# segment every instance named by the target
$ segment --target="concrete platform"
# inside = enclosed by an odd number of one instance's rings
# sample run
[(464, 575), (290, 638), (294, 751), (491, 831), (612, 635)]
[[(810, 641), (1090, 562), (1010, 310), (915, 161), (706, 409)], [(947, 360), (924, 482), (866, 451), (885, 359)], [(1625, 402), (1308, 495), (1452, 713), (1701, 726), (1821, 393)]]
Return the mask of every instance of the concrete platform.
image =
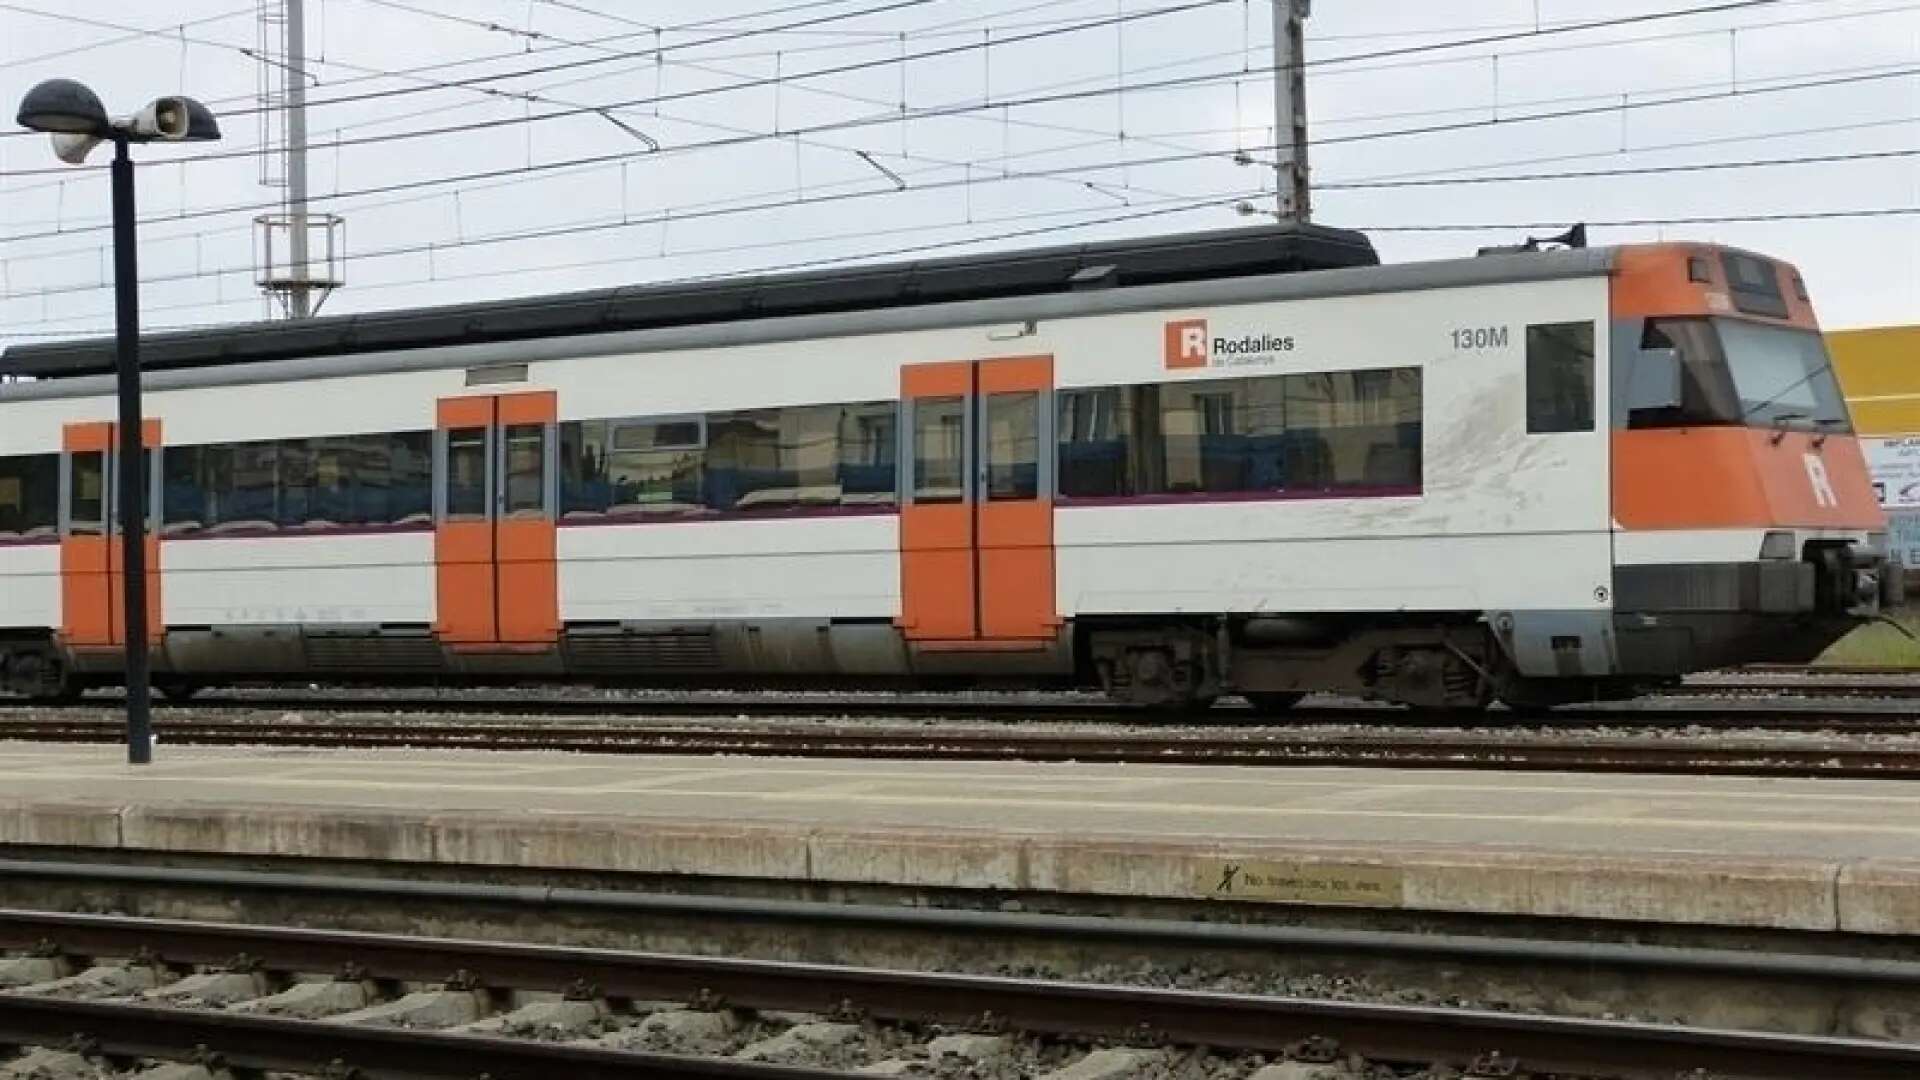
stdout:
[(1799, 780), (1433, 771), (876, 762), (464, 752), (159, 749), (159, 764), (135, 771), (116, 748), (3, 744), (0, 759), (0, 844), (608, 871), (1266, 903), (1390, 907), (1410, 910), (1892, 934), (1920, 933), (1920, 788), (1900, 781)]

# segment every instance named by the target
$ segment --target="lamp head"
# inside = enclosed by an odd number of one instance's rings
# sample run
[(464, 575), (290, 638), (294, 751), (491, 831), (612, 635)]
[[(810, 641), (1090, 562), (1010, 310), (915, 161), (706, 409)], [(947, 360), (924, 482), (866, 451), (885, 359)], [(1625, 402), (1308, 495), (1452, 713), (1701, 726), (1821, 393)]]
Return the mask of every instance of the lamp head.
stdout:
[(183, 96), (170, 96), (156, 99), (133, 116), (114, 126), (135, 141), (161, 140), (168, 141), (213, 141), (221, 138), (216, 118), (205, 105), (192, 98)]
[(28, 129), (47, 133), (100, 136), (108, 132), (110, 125), (106, 111), (97, 95), (85, 85), (71, 79), (50, 79), (36, 85), (23, 97), (17, 116), (18, 124)]

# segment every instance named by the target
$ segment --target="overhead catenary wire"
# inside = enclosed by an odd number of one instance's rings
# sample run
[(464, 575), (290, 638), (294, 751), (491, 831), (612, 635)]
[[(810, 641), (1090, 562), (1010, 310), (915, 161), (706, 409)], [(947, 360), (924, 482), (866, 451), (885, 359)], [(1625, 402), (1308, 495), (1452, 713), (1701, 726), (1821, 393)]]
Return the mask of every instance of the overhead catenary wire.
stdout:
[[(1522, 174), (1511, 177), (1487, 177), (1481, 181), (1486, 183), (1503, 182), (1542, 181), (1560, 178), (1553, 174)], [(1580, 173), (1567, 173), (1564, 178), (1573, 179), (1618, 175), (1631, 175), (1641, 170), (1592, 170)], [(1700, 163), (1699, 167), (1712, 168), (1773, 167), (1773, 163), (1764, 161), (1749, 163)], [(462, 182), (461, 178), (423, 178), (423, 181), (437, 181), (443, 185), (452, 182)], [(1394, 137), (1402, 132), (1365, 133), (1365, 137)], [(1609, 113), (1617, 111), (1618, 106), (1610, 104), (1595, 111)], [(1885, 77), (1900, 77), (1908, 72), (1887, 72)], [(576, 164), (568, 162), (554, 163), (555, 168), (563, 168)], [(1325, 186), (1336, 187), (1342, 184), (1341, 180), (1327, 181)], [(1671, 102), (1657, 101), (1644, 104), (1649, 107), (1667, 104)], [(1467, 228), (1475, 226), (1451, 226), (1442, 224), (1435, 228)], [(1073, 167), (1079, 169), (1096, 168), (1100, 163)], [(743, 143), (728, 139), (723, 145), (742, 145)], [(1511, 122), (1517, 119), (1530, 119), (1526, 117), (1517, 118), (1505, 117), (1502, 122)], [(1817, 157), (1808, 157), (1807, 164), (1825, 159)], [(1002, 108), (1001, 102), (988, 104), (988, 108)], [(1692, 167), (1678, 167), (1673, 171), (1693, 171)], [(1368, 186), (1365, 181), (1351, 185), (1356, 188)], [(784, 138), (789, 137), (789, 132), (779, 132), (778, 137)], [(1130, 87), (1138, 84), (1124, 81), (1123, 86)], [(1596, 46), (1609, 45), (1613, 42), (1597, 42)], [(1224, 153), (1216, 152), (1208, 156), (1224, 156)], [(1390, 184), (1375, 184), (1371, 186), (1390, 187)], [(1511, 107), (1511, 103), (1502, 102), (1503, 108)], [(352, 197), (353, 192), (345, 193), (342, 197)], [(695, 144), (692, 148), (698, 148), (708, 144)], [(1246, 72), (1241, 71), (1233, 74), (1245, 76)], [(451, 245), (441, 245), (446, 249), (452, 250)], [(544, 169), (548, 166), (544, 162), (540, 168)], [(1893, 152), (1900, 155), (1906, 152)], [(1659, 170), (1646, 170), (1652, 173)]]
[[(697, 248), (674, 249), (669, 256), (675, 258), (731, 254), (788, 246), (794, 243), (819, 243), (884, 236), (896, 236), (1039, 219), (1084, 215), (1097, 212), (1085, 206), (1025, 212), (979, 219), (973, 222), (955, 221), (929, 222), (836, 234), (737, 243)], [(455, 273), (372, 283), (365, 288), (376, 290), (476, 280), (496, 276), (552, 272), (658, 259), (657, 255), (628, 255), (611, 258), (465, 273)], [(1253, 197), (1259, 192), (1239, 191), (1212, 195), (1171, 197), (1138, 203), (1134, 210), (1178, 205), (1178, 209), (1219, 209), (1237, 198)], [(256, 305), (257, 298), (249, 296), (210, 303), (199, 301), (151, 306), (146, 310), (154, 312)], [(38, 332), (16, 331), (14, 327), (42, 325), (58, 320), (11, 323), (1, 337), (66, 337), (83, 331), (74, 329)], [(1060, 231), (1110, 223), (1109, 210), (1100, 207), (1094, 220), (1070, 222), (1055, 227)], [(991, 242), (990, 238), (961, 238), (947, 242), (956, 247)], [(667, 279), (659, 285), (705, 279), (701, 277)], [(176, 325), (150, 327), (149, 332), (188, 328)], [(221, 324), (193, 324), (197, 326), (215, 326)]]
[[(744, 208), (730, 208), (726, 209), (695, 211), (680, 209), (667, 213), (677, 213), (683, 221), (715, 213), (743, 213), (743, 211), (757, 211), (785, 206), (798, 206), (793, 202), (786, 200), (777, 204), (750, 204)], [(1079, 173), (1100, 169), (1100, 163), (1089, 163), (1089, 165), (1074, 165), (1065, 169), (1050, 169), (1050, 171), (1025, 171), (1016, 177), (1009, 179), (1033, 179), (1033, 177), (1050, 177), (1067, 173)], [(434, 250), (434, 252), (447, 252), (447, 250), (456, 250), (462, 245), (451, 242), (440, 242), (440, 244), (426, 244), (426, 246), (415, 246), (415, 254), (421, 250)], [(1162, 163), (1173, 160), (1181, 160), (1181, 156), (1163, 156), (1157, 160), (1135, 161), (1121, 161), (1121, 163), (1112, 163), (1112, 167), (1127, 167), (1127, 165), (1144, 165), (1144, 163)], [(192, 277), (216, 277), (239, 271), (197, 271), (192, 275), (181, 275), (176, 279), (192, 279)], [(102, 288), (102, 284), (87, 284), (76, 288), (66, 288), (78, 292), (84, 292), (98, 288)], [(923, 188), (946, 188), (959, 185), (954, 180), (947, 183), (932, 184)], [(879, 194), (891, 194), (892, 187), (886, 192), (861, 192), (860, 199)], [(25, 298), (25, 296), (44, 296), (45, 292), (36, 292), (36, 294), (14, 294), (5, 298)], [(1198, 154), (1198, 156), (1185, 156), (1185, 158), (1206, 158), (1206, 156), (1224, 156), (1215, 152), (1215, 154)], [(499, 238), (487, 238), (477, 242), (504, 242)], [(1369, 136), (1381, 136), (1396, 135), (1396, 133), (1369, 133)], [(566, 233), (576, 233), (579, 227), (566, 227)], [(1645, 106), (1653, 106), (1668, 102), (1644, 102)], [(540, 238), (541, 234), (535, 233), (525, 238)], [(1764, 161), (1752, 167), (1764, 167)], [(968, 183), (982, 183), (971, 179)], [(1534, 179), (1534, 177), (1521, 177), (1521, 179)], [(810, 202), (822, 202), (822, 200), (810, 200)], [(612, 227), (612, 225), (601, 225), (601, 227)], [(1338, 186), (1337, 182), (1328, 186)], [(1549, 179), (1549, 177), (1540, 177), (1540, 179)], [(518, 238), (518, 236), (509, 236), (509, 238)]]
[[(10, 3), (0, 7), (19, 14), (36, 15), (69, 22), (95, 25), (102, 28), (124, 31), (122, 36), (83, 43), (35, 55), (5, 60), (8, 68), (16, 69), (93, 50), (156, 37), (193, 42), (184, 36), (184, 30), (257, 14), (256, 6), (250, 5), (199, 18), (171, 23), (164, 26), (144, 29), (84, 19), (65, 13), (46, 12)], [(0, 132), (0, 136), (31, 133), (12, 131)]]
[[(1866, 74), (1834, 77), (1638, 101), (1485, 119), (1336, 136), (1324, 136), (1309, 140), (1310, 145), (1318, 147), (1512, 125), (1530, 122), (1613, 113), (1808, 89), (1920, 75), (1920, 66)], [(715, 146), (729, 146), (776, 137), (756, 134), (664, 148), (647, 156), (662, 156)], [(403, 182), (368, 189), (367, 193), (387, 193), (446, 183), (441, 177)], [(837, 121), (782, 133), (782, 138), (814, 134), (824, 130), (844, 130), (855, 121)], [(1231, 150), (1196, 152), (1185, 157), (1169, 156), (1163, 160), (1195, 160), (1206, 157), (1229, 158)], [(464, 179), (529, 171), (539, 166), (491, 171)], [(592, 162), (600, 159), (580, 159), (552, 166), (556, 168)], [(616, 160), (626, 155), (602, 155), (601, 160)], [(1092, 169), (1100, 166), (1096, 162), (1075, 168)], [(869, 126), (880, 121), (868, 120), (859, 126)]]
[[(420, 244), (358, 253), (349, 257), (351, 261), (433, 252), (447, 252), (470, 246), (550, 238), (590, 231), (625, 228), (652, 223), (652, 216), (615, 222), (601, 221), (591, 225), (575, 224), (552, 229)], [(897, 194), (897, 189), (889, 186), (883, 190), (775, 202), (699, 210), (660, 211), (663, 216), (685, 222), (707, 217), (726, 216), (795, 206)], [(1564, 115), (1588, 115), (1593, 109), (1510, 117), (1497, 121), (1484, 121), (1315, 139), (1315, 145), (1367, 140), (1499, 124)], [(1836, 80), (1819, 80), (1786, 85), (1632, 103), (1632, 107), (1641, 108), (1709, 98), (1717, 98), (1828, 84)], [(49, 288), (30, 293), (0, 293), (0, 301), (95, 291), (108, 287), (104, 280)], [(1113, 168), (1142, 167), (1198, 157), (1225, 157), (1224, 151), (1193, 155), (1168, 155), (1141, 161), (1107, 163)], [(221, 276), (243, 272), (232, 267), (213, 271), (197, 270), (193, 273), (150, 277), (146, 280), (157, 282)], [(995, 181), (993, 177), (969, 178), (920, 187), (915, 190), (934, 190)], [(1068, 171), (1081, 172), (1099, 170), (1101, 164), (1073, 165)], [(1030, 179), (1045, 171), (1033, 171), (1000, 179)], [(1920, 69), (1902, 69), (1891, 74), (1907, 75), (1917, 73)], [(1622, 106), (1615, 105), (1599, 110), (1609, 113)], [(1853, 76), (1837, 80), (1843, 82), (1864, 76)]]
[[(352, 253), (345, 260), (354, 263), (417, 255), (441, 255), (472, 248), (561, 238), (601, 232), (688, 223), (704, 220), (894, 196), (899, 190), (891, 186), (850, 192), (696, 208), (667, 208), (648, 214), (616, 220), (601, 218), (537, 229), (465, 237), (451, 241), (417, 242)], [(1920, 148), (1841, 155), (1820, 155), (1799, 159), (1762, 160), (1745, 167), (1780, 167), (1858, 160), (1882, 160), (1920, 156)], [(41, 288), (30, 292), (0, 292), (0, 301), (15, 301), (97, 291), (110, 287), (110, 282), (96, 281)], [(953, 189), (963, 185), (1008, 183), (1042, 178), (1048, 170), (1035, 170), (1001, 177), (960, 178), (919, 186), (918, 191)], [(152, 284), (250, 273), (250, 267), (225, 267), (210, 271), (153, 275), (145, 279)], [(1118, 170), (1166, 163), (1179, 155), (1163, 155), (1157, 158), (1104, 163), (1102, 168)], [(1437, 225), (1424, 229), (1408, 226), (1381, 227), (1388, 231), (1461, 231), (1473, 228), (1495, 230), (1506, 226), (1473, 226)], [(1670, 221), (1644, 221), (1649, 224), (1707, 224), (1721, 219), (1674, 219)], [(1551, 173), (1516, 176), (1508, 183), (1556, 179)], [(1657, 175), (1680, 171), (1680, 166), (1647, 167), (1641, 171)], [(1327, 190), (1360, 189), (1369, 184), (1323, 185)], [(1074, 165), (1052, 173), (1093, 171), (1094, 166)], [(1694, 171), (1727, 168), (1721, 163), (1702, 163)], [(1855, 212), (1842, 212), (1833, 216), (1860, 216)], [(1623, 170), (1610, 170), (1605, 175), (1623, 175)], [(1727, 221), (1757, 219), (1734, 217)]]
[[(839, 265), (858, 264), (912, 255), (935, 253), (1100, 226), (1156, 218), (1207, 209), (1229, 208), (1266, 193), (1257, 190), (1199, 197), (1167, 206), (1136, 208), (1128, 212), (1072, 222), (959, 239), (753, 266), (729, 271), (659, 280), (651, 284), (672, 285), (781, 273)], [(1920, 216), (1920, 205), (1715, 215), (1605, 219), (1585, 222), (1591, 228), (1634, 228), (1882, 218)], [(1361, 225), (1359, 230), (1374, 233), (1442, 232), (1509, 232), (1565, 228), (1566, 221), (1512, 221), (1499, 222)], [(466, 279), (452, 276), (376, 285), (372, 288), (409, 286)], [(74, 337), (86, 330), (12, 333), (16, 337)], [(152, 330), (212, 328), (221, 324), (194, 324), (174, 327), (156, 327)], [(638, 260), (629, 257), (579, 266)], [(724, 253), (739, 248), (711, 249), (701, 254)], [(785, 241), (768, 241), (762, 246), (787, 246)]]
[[(530, 71), (491, 74), (443, 82), (432, 86), (389, 89), (342, 97), (312, 99), (308, 104), (309, 108), (447, 89), (459, 86), (517, 78), (547, 70), (561, 70), (590, 63), (606, 63), (617, 57), (608, 56), (589, 61), (575, 61)], [(837, 21), (923, 6), (939, 0), (888, 0), (880, 4), (852, 11), (814, 17), (786, 27)], [(762, 28), (723, 33), (694, 42), (684, 42), (622, 54), (618, 58), (633, 59), (652, 56), (667, 50), (691, 49), (753, 36), (775, 28)], [(37, 15), (70, 21), (88, 21), (62, 13), (31, 11)], [(225, 114), (228, 118), (258, 114), (262, 108), (227, 110)], [(17, 129), (0, 133), (0, 137), (28, 136), (34, 133)], [(168, 36), (166, 30), (137, 32), (143, 36)], [(226, 48), (247, 51), (244, 47), (227, 43), (210, 43)], [(847, 3), (853, 0), (825, 0), (831, 3)], [(796, 7), (816, 7), (820, 4), (803, 4)], [(16, 5), (7, 5), (25, 11)]]
[[(592, 114), (603, 111), (757, 89), (791, 81), (832, 76), (969, 53), (976, 50), (1089, 31), (1233, 3), (1239, 0), (1189, 0), (1180, 4), (1085, 20), (1071, 25), (996, 38), (990, 42), (971, 42), (885, 59), (869, 60), (806, 70), (719, 87), (703, 87), (612, 102), (598, 106), (372, 135), (337, 141), (336, 146), (355, 146), (444, 136)], [(1489, 35), (1300, 61), (1296, 64), (1239, 70), (1226, 74), (1167, 81), (1141, 89), (1153, 89), (1189, 84), (1197, 78), (1207, 81), (1388, 58), (1516, 40), (1776, 5), (1787, 0), (1729, 0), (1713, 5), (1592, 20), (1506, 34)], [(506, 73), (475, 76), (432, 87), (404, 87), (309, 101), (309, 108), (390, 97), (568, 69), (594, 63), (651, 56), (654, 50), (639, 50)], [(252, 155), (250, 150), (198, 154), (181, 160), (200, 162)], [(64, 172), (58, 168), (8, 171), (0, 176), (49, 175)], [(910, 113), (905, 119), (927, 118), (926, 112)], [(922, 3), (931, 0), (894, 0), (894, 4)], [(1078, 99), (1060, 96), (1041, 103)], [(1131, 92), (1133, 88), (1088, 93)]]
[[(1387, 178), (1318, 181), (1318, 190), (1348, 191), (1471, 186), (1713, 172), (1900, 159), (1920, 157), (1920, 147), (1882, 150), (1578, 170), (1500, 174), (1465, 177)], [(1232, 151), (1207, 149), (1117, 161), (1101, 160), (1043, 169), (1021, 169), (1004, 176), (960, 178), (930, 183), (910, 183), (925, 173), (981, 166), (970, 162), (944, 162), (904, 174), (887, 174), (894, 193), (911, 187), (916, 192), (946, 190), (963, 184), (1056, 178), (1082, 172), (1103, 172), (1232, 157)], [(534, 170), (565, 170), (646, 158), (646, 152), (603, 155), (545, 163), (536, 166), (488, 170), (372, 186), (315, 197), (314, 202), (342, 201), (380, 194), (394, 194), (441, 186), (520, 176)], [(180, 212), (141, 219), (141, 225), (159, 225), (272, 208), (276, 203), (250, 203)], [(102, 222), (73, 227), (0, 236), (0, 244), (12, 244), (110, 230), (110, 223)], [(89, 247), (29, 254), (27, 260), (85, 255), (96, 249)], [(689, 221), (703, 208), (682, 206), (659, 211)], [(150, 238), (153, 243), (188, 238), (189, 234)], [(364, 210), (405, 204), (397, 202), (367, 204)], [(860, 191), (861, 197), (886, 195), (887, 191)], [(1054, 153), (1052, 147), (1031, 154)], [(1269, 164), (1256, 158), (1248, 164)], [(230, 231), (246, 231), (245, 224)]]
[[(1445, 114), (1451, 112), (1484, 111), (1485, 105), (1441, 110), (1423, 110), (1408, 112), (1377, 114), (1369, 116), (1339, 118), (1321, 123), (1353, 123), (1395, 118), (1405, 116)], [(1821, 21), (1865, 17), (1913, 10), (1913, 5), (1909, 4), (1898, 8), (1880, 8), (1862, 12), (1843, 12), (1817, 17)], [(1596, 94), (1571, 97), (1509, 103), (1508, 108), (1528, 107), (1532, 105), (1563, 100), (1606, 100), (1611, 102), (1613, 94)], [(1176, 146), (1169, 140), (1182, 133), (1169, 133), (1163, 136), (1141, 134), (1134, 136), (1138, 141), (1159, 143), (1170, 146)], [(1619, 92), (1623, 97), (1637, 97), (1655, 93), (1668, 92), (1668, 88), (1643, 88)], [(1812, 20), (1797, 19), (1767, 23), (1753, 24), (1757, 27), (1796, 25)], [(1207, 57), (1192, 57), (1185, 61), (1176, 61), (1165, 64), (1153, 65), (1141, 70), (1153, 70), (1157, 68), (1180, 66), (1187, 62), (1197, 61)], [(1574, 46), (1580, 48), (1596, 48), (1625, 43), (1620, 39)], [(1814, 2), (1824, 2), (1824, 0), (1783, 0), (1784, 4), (1800, 4)], [(1675, 35), (1661, 35), (1661, 37), (1682, 36), (1710, 31), (1682, 31)], [(1638, 42), (1654, 39), (1644, 38), (1624, 39), (1628, 42)], [(860, 148), (844, 147), (834, 147), (858, 153)], [(499, 91), (482, 90), (477, 92), (492, 94), (503, 93)], [(785, 133), (767, 135), (768, 138), (785, 137)], [(32, 190), (32, 187), (7, 189), (17, 191)], [(1079, 131), (1070, 127), (1060, 126), (1061, 130)], [(1229, 53), (1216, 55), (1238, 55), (1238, 49)], [(530, 166), (529, 171), (543, 168), (543, 166)], [(611, 157), (623, 159), (626, 155), (615, 155)], [(444, 106), (440, 109), (455, 108), (459, 106)], [(1040, 124), (1035, 126), (1043, 127), (1056, 126)], [(441, 111), (437, 109), (426, 112)], [(947, 23), (938, 26), (952, 25)]]

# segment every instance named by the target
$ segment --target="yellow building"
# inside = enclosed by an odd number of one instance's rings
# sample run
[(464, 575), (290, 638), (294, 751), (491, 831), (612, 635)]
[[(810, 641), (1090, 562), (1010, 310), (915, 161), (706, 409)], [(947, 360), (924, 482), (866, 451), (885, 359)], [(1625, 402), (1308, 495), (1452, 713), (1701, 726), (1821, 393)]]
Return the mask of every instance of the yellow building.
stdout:
[(1827, 332), (1826, 340), (1857, 431), (1865, 437), (1906, 436), (1920, 434), (1920, 325), (1912, 325)]
[(1920, 570), (1920, 324), (1828, 332), (1826, 337), (1833, 364), (1889, 523), (1891, 547), (1910, 572)]

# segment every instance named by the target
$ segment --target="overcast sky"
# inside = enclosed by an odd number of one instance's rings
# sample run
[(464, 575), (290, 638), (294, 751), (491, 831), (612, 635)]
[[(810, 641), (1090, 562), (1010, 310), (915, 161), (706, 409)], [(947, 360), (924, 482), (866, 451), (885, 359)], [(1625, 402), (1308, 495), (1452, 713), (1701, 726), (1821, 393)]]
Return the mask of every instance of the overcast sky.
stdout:
[[(373, 310), (854, 260), (1238, 226), (1235, 200), (1271, 206), (1270, 4), (1263, 0), (840, 0), (307, 0), (314, 210), (342, 214), (345, 282), (322, 312)], [(1535, 30), (1713, 4), (1709, 0), (1463, 0), (1442, 4), (1322, 0), (1307, 27), (1316, 220), (1370, 231), (1386, 261), (1450, 257), (1572, 223), (1890, 210), (1900, 216), (1594, 227), (1595, 243), (1708, 238), (1787, 258), (1802, 267), (1828, 327), (1920, 322), (1920, 81), (1920, 2), (1784, 0), (1702, 15), (1535, 36)], [(79, 77), (124, 112), (161, 93), (190, 92), (224, 112), (225, 141), (211, 146), (139, 148), (144, 322), (151, 328), (262, 318), (252, 220), (280, 197), (261, 182), (257, 5), (247, 0), (26, 0), (0, 3), (0, 101), (9, 120), (21, 93), (43, 77)], [(42, 137), (0, 137), (0, 344), (103, 331), (112, 321), (105, 172), (60, 167)], [(1860, 155), (1856, 160), (1565, 179), (1380, 187), (1350, 185)], [(893, 9), (780, 33), (746, 32), (887, 6)], [(465, 131), (350, 145), (372, 136), (472, 125)], [(1447, 50), (1432, 45), (1502, 34), (1509, 40)], [(1333, 62), (1413, 46), (1423, 51)]]

